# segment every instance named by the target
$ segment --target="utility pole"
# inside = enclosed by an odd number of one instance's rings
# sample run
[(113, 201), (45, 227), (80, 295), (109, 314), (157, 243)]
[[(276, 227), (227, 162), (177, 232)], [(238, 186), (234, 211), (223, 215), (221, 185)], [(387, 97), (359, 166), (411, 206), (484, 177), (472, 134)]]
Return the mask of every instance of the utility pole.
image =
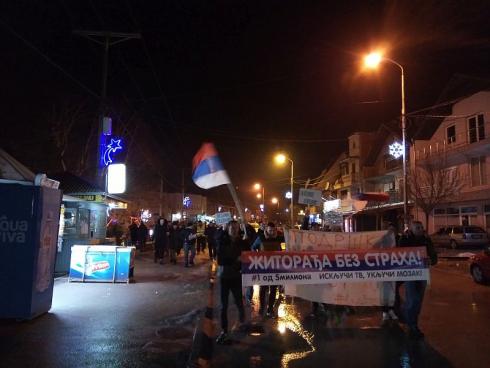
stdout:
[(110, 135), (112, 128), (111, 123), (107, 123), (104, 128), (104, 121), (106, 110), (107, 84), (108, 67), (109, 51), (110, 47), (131, 39), (141, 39), (141, 33), (122, 33), (107, 31), (90, 31), (76, 30), (72, 33), (86, 38), (104, 47), (102, 71), (101, 92), (99, 111), (97, 142), (97, 152), (95, 174), (96, 182), (104, 185), (104, 190), (106, 185), (102, 180), (104, 178), (105, 168), (102, 167), (101, 162), (101, 158), (105, 150), (106, 142), (106, 135)]
[(182, 168), (182, 175), (181, 192), (181, 202), (180, 200), (181, 208), (181, 212), (183, 218), (184, 210), (184, 205), (185, 187), (185, 168)]
[(164, 186), (163, 177), (162, 173), (160, 173), (160, 185), (159, 202), (159, 214), (161, 218), (163, 215), (162, 208), (163, 190)]

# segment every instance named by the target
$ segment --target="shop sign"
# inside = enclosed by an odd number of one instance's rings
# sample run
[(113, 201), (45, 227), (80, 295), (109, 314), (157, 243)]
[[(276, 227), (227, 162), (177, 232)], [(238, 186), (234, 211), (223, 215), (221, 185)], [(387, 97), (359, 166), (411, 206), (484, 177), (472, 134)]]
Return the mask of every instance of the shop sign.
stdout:
[(75, 197), (80, 198), (86, 201), (97, 202), (104, 202), (104, 200), (103, 196), (98, 194), (97, 195), (93, 194), (95, 195), (74, 195)]

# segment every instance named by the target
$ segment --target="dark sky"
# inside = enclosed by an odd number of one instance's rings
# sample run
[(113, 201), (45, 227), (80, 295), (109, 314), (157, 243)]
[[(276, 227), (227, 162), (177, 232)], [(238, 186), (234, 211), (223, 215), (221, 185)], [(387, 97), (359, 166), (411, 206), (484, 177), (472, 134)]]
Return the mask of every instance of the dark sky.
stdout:
[[(317, 175), (344, 148), (346, 136), (355, 131), (376, 129), (381, 123), (398, 117), (400, 104), (399, 69), (386, 63), (376, 74), (360, 74), (359, 61), (363, 53), (377, 46), (383, 46), (388, 56), (405, 66), (407, 109), (413, 111), (433, 104), (455, 74), (484, 78), (488, 76), (490, 40), (488, 1), (278, 1), (171, 1), (21, 0), (1, 3), (0, 12), (2, 103), (2, 146), (37, 171), (54, 170), (55, 149), (49, 134), (53, 112), (83, 106), (83, 119), (76, 123), (70, 135), (70, 155), (76, 158), (87, 138), (97, 112), (101, 87), (102, 47), (73, 33), (74, 30), (109, 30), (117, 32), (141, 32), (142, 40), (130, 40), (111, 47), (108, 83), (108, 106), (117, 132), (127, 128), (124, 137), (130, 144), (128, 164), (139, 167), (136, 176), (153, 188), (159, 173), (163, 173), (168, 191), (180, 190), (182, 168), (190, 168), (192, 157), (203, 141), (214, 141), (231, 177), (243, 194), (255, 180), (265, 181), (270, 195), (286, 188), (290, 170), (273, 167), (272, 153), (282, 148), (292, 156), (299, 181)], [(188, 169), (185, 176), (187, 190), (193, 190)]]

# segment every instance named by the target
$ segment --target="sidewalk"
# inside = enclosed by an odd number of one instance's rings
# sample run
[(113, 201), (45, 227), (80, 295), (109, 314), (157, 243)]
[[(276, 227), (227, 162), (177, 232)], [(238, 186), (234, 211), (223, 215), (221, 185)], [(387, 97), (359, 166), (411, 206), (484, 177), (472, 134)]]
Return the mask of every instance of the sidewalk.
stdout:
[(0, 366), (7, 367), (63, 368), (68, 367), (168, 367), (185, 366), (189, 354), (196, 323), (204, 305), (209, 262), (205, 256), (196, 257), (196, 267), (184, 268), (181, 256), (177, 265), (170, 264), (167, 257), (164, 266), (153, 262), (153, 251), (146, 251), (137, 254), (135, 262), (134, 283), (69, 283), (67, 277), (56, 279), (52, 308), (50, 312), (31, 321), (19, 322), (8, 320), (0, 321)]

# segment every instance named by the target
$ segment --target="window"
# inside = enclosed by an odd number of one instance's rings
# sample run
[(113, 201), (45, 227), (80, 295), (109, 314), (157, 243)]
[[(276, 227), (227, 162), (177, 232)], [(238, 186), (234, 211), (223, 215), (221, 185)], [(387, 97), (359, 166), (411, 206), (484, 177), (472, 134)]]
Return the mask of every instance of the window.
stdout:
[(455, 208), (449, 207), (451, 208), (447, 208), (447, 214), (450, 215), (459, 215), (459, 208)]
[(340, 172), (341, 176), (344, 176), (349, 174), (349, 168), (347, 163), (344, 163), (340, 164)]
[(469, 142), (472, 143), (479, 141), (485, 138), (484, 114), (479, 114), (479, 115), (472, 117), (468, 119), (468, 126)]
[(490, 205), (484, 205), (484, 212), (486, 213), (490, 213)]
[(442, 208), (437, 208), (435, 209), (434, 210), (434, 215), (445, 215), (446, 213), (446, 209)]
[(447, 140), (448, 144), (450, 144), (456, 142), (456, 132), (455, 125), (454, 125), (447, 127)]
[(356, 173), (356, 164), (354, 163), (352, 163), (351, 168), (351, 173)]
[(477, 207), (461, 207), (461, 213), (464, 214), (477, 213)]
[(479, 156), (481, 157), (471, 158), (471, 164), (470, 162), (471, 170), (471, 182), (472, 186), (476, 186), (485, 185), (487, 184), (486, 169), (486, 157), (484, 156)]

